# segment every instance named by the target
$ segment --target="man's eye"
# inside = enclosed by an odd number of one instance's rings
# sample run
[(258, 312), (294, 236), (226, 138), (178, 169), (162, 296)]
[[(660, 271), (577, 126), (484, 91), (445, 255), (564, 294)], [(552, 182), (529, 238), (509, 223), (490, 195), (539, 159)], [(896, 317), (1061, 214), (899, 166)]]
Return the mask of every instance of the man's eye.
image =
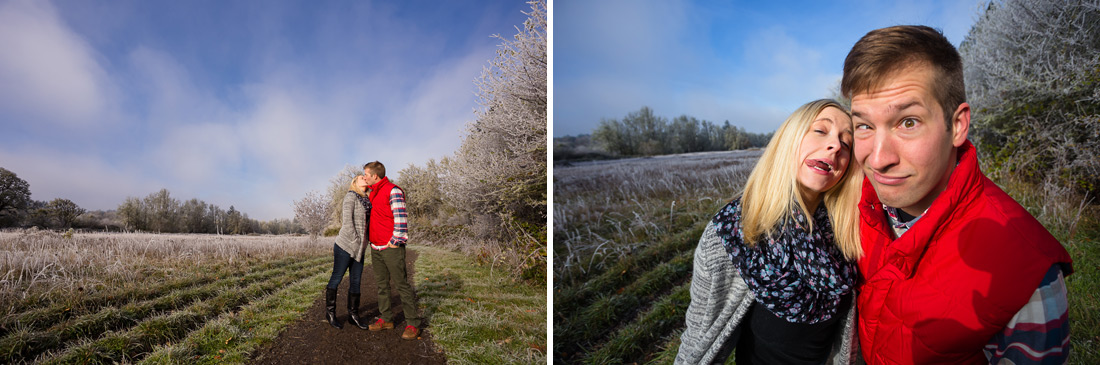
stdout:
[(860, 124), (855, 127), (856, 130), (865, 130), (870, 129), (870, 126), (865, 124)]
[(903, 120), (901, 124), (903, 128), (909, 129), (913, 128), (917, 126), (917, 120), (912, 118), (907, 118)]

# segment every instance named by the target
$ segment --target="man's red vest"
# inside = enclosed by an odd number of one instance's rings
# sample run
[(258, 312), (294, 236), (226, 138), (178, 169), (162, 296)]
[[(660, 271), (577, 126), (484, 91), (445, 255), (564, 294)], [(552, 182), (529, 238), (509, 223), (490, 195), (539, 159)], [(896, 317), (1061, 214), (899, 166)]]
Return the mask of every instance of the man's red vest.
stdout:
[(914, 226), (896, 240), (872, 185), (865, 179), (859, 205), (861, 241), (864, 253), (858, 264), (864, 279), (858, 298), (858, 334), (865, 360), (872, 364), (941, 363), (986, 363), (982, 349), (997, 332), (1001, 331), (1029, 299), (1053, 263), (1064, 263), (1065, 276), (1072, 272), (1071, 259), (1060, 243), (1021, 206), (981, 173), (972, 143), (968, 142), (959, 148), (959, 162), (949, 179), (948, 185)]
[(392, 188), (401, 189), (388, 180), (388, 177), (383, 177), (381, 180), (370, 187), (369, 199), (371, 203), (371, 207), (370, 222), (368, 232), (369, 241), (373, 244), (378, 245), (385, 245), (390, 242), (394, 231), (394, 215), (389, 200)]

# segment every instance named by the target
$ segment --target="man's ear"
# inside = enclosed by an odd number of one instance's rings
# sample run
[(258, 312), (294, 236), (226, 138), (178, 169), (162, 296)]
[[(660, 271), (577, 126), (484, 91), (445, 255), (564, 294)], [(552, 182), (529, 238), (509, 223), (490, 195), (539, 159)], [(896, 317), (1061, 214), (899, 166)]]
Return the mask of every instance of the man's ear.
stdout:
[(954, 113), (951, 120), (952, 126), (953, 138), (952, 140), (954, 147), (960, 147), (967, 139), (971, 118), (970, 107), (968, 103), (965, 102), (960, 104)]

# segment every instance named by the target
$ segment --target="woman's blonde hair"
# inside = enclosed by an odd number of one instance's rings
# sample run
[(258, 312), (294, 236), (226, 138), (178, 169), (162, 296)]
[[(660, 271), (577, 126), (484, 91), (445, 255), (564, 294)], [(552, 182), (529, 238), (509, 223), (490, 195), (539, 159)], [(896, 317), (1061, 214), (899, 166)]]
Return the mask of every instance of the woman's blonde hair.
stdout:
[[(776, 226), (790, 218), (794, 209), (799, 209), (807, 219), (809, 232), (813, 229), (813, 217), (802, 198), (796, 172), (801, 163), (798, 159), (801, 142), (819, 113), (830, 106), (850, 115), (845, 107), (832, 99), (821, 99), (803, 105), (790, 115), (775, 133), (748, 178), (741, 194), (743, 236), (745, 243), (751, 247), (759, 240), (773, 235), (777, 230), (787, 228)], [(848, 167), (839, 182), (825, 193), (824, 200), (833, 229), (836, 243), (847, 259), (852, 260), (858, 259), (862, 254), (859, 238), (858, 211), (857, 206), (861, 191), (863, 175), (850, 156)]]
[(349, 188), (349, 190), (353, 191), (354, 192), (360, 196), (366, 196), (366, 190), (362, 188), (359, 187), (356, 183), (361, 177), (363, 175), (356, 175), (351, 181)]

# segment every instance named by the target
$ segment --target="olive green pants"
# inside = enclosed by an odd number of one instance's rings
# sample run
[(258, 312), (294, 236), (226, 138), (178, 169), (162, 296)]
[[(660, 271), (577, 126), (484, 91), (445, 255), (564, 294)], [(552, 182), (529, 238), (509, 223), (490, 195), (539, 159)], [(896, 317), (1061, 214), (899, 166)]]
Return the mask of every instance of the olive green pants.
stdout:
[(421, 318), (419, 314), (416, 294), (408, 280), (405, 263), (406, 255), (406, 247), (391, 247), (381, 251), (371, 250), (371, 259), (378, 291), (378, 303), (382, 319), (392, 323), (393, 315), (391, 308), (390, 287), (391, 278), (395, 283), (403, 305), (405, 317), (407, 324), (419, 328), (421, 324)]

